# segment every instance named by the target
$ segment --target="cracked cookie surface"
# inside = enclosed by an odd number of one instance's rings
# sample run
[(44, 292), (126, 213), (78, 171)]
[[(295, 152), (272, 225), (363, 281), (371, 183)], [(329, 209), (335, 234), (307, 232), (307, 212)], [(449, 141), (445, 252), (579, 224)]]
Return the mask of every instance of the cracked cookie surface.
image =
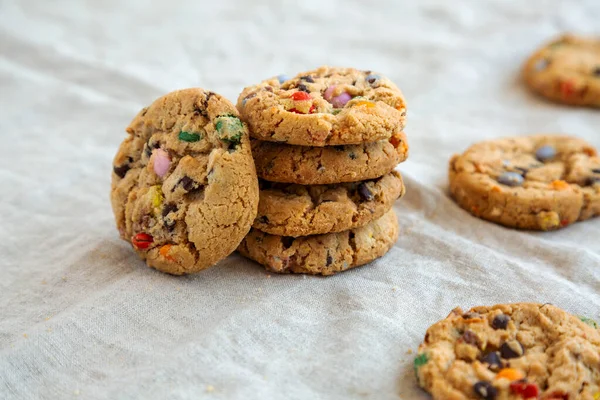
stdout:
[(600, 38), (587, 38), (566, 34), (545, 45), (528, 59), (523, 68), (523, 75), (527, 84), (533, 91), (554, 101), (572, 105), (600, 107)]
[(150, 266), (167, 273), (180, 274), (196, 272), (211, 266), (234, 251), (251, 226), (256, 214), (258, 202), (258, 186), (247, 128), (241, 121), (234, 105), (218, 94), (200, 89), (187, 89), (172, 92), (154, 101), (149, 107), (142, 109), (126, 129), (128, 136), (122, 143), (114, 159), (112, 176), (111, 201), (118, 229), (122, 238), (130, 242), (138, 255)]
[(315, 146), (357, 144), (382, 140), (390, 138), (393, 133), (402, 131), (406, 117), (406, 105), (402, 94), (395, 84), (383, 75), (368, 71), (361, 71), (351, 68), (324, 67), (301, 73), (292, 78), (280, 76), (266, 80), (256, 85), (245, 88), (239, 96), (237, 105), (243, 119), (248, 123), (252, 137), (266, 141), (283, 142), (294, 145)]
[(600, 215), (600, 161), (594, 148), (581, 139), (559, 135), (536, 135), (530, 136), (507, 138), (481, 142), (470, 147), (465, 153), (451, 157), (449, 170), (450, 194), (460, 206), (478, 217), (510, 227), (537, 230), (552, 230), (561, 228), (574, 222)]
[(300, 146), (253, 140), (252, 146), (258, 177), (269, 181), (312, 185), (360, 181), (377, 178), (391, 171), (400, 163), (406, 160), (408, 156), (408, 146), (405, 133), (401, 132), (393, 135), (387, 140), (355, 145), (318, 147)]
[(465, 400), (469, 399), (508, 400), (540, 399), (549, 400), (596, 400), (600, 395), (600, 332), (596, 323), (588, 318), (574, 316), (550, 304), (517, 303), (496, 305), (491, 307), (475, 307), (466, 312), (457, 307), (444, 319), (431, 326), (427, 331), (413, 364), (419, 385), (431, 394), (434, 400)]
[(362, 226), (380, 217), (392, 208), (395, 201), (404, 195), (405, 190), (402, 178), (399, 172), (393, 171), (381, 177), (373, 180), (358, 182), (324, 185), (305, 185), (273, 183), (265, 181), (260, 181), (260, 197), (257, 217), (253, 224), (253, 228), (275, 235), (295, 237), (344, 231)]
[(239, 246), (238, 251), (243, 255), (263, 265), (268, 270), (278, 273), (297, 273), (329, 275), (371, 262), (387, 253), (397, 240), (398, 236), (398, 225), (397, 218), (394, 212), (390, 210), (380, 218), (362, 227), (342, 232), (296, 238), (283, 236), (271, 235), (253, 228)]

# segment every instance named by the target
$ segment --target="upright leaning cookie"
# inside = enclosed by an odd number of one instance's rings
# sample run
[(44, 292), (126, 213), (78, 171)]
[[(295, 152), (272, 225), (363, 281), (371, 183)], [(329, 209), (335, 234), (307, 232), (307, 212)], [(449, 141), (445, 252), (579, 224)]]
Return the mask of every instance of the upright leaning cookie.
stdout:
[(414, 360), (414, 367), (419, 385), (431, 394), (434, 400), (462, 400), (473, 399), (496, 400), (521, 400), (532, 399), (555, 400), (597, 400), (600, 396), (600, 333), (595, 322), (589, 319), (576, 317), (550, 304), (518, 303), (474, 308), (465, 313), (458, 307), (445, 318), (429, 328)]
[(251, 135), (258, 139), (307, 146), (315, 146), (357, 144), (387, 139), (404, 128), (406, 113), (406, 106), (402, 94), (395, 84), (382, 75), (367, 71), (361, 71), (350, 68), (321, 67), (315, 70), (304, 72), (291, 79), (283, 76), (266, 80), (254, 86), (245, 88), (239, 96), (237, 105), (244, 120), (249, 124)]
[(523, 68), (523, 73), (525, 81), (532, 90), (552, 100), (566, 104), (586, 106), (600, 107), (600, 38), (585, 38), (572, 35), (563, 35), (544, 46), (529, 58)]
[(131, 243), (138, 254), (150, 266), (167, 273), (176, 274), (196, 272), (209, 267), (233, 252), (249, 230), (256, 215), (258, 200), (258, 183), (253, 162), (247, 128), (241, 121), (234, 106), (220, 95), (200, 89), (189, 89), (172, 92), (158, 99), (138, 114), (126, 129), (128, 136), (121, 145), (115, 157), (112, 178), (111, 202), (121, 237)]
[(408, 146), (405, 133), (401, 132), (393, 135), (387, 140), (355, 145), (318, 147), (300, 146), (254, 140), (252, 142), (253, 153), (259, 178), (274, 182), (293, 183), (305, 185), (312, 185), (351, 182), (373, 179), (390, 172), (400, 163), (406, 160), (408, 156)]
[(239, 246), (238, 251), (243, 255), (260, 263), (268, 270), (279, 273), (297, 273), (329, 275), (368, 263), (385, 254), (391, 248), (398, 238), (398, 224), (396, 215), (390, 210), (380, 218), (362, 227), (342, 232), (294, 238), (283, 236), (270, 235), (253, 228)]
[(600, 215), (600, 161), (594, 148), (583, 140), (567, 136), (551, 135), (533, 135), (535, 136), (507, 138), (482, 142), (474, 145), (461, 155), (455, 155), (450, 161), (449, 174), (451, 194), (459, 205), (478, 217), (510, 227), (539, 230), (559, 229), (572, 223)]

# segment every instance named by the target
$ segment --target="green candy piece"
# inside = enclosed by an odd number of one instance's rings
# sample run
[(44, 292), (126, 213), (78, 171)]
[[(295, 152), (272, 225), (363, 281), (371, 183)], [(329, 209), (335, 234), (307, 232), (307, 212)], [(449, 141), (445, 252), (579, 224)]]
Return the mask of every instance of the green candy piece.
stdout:
[(230, 114), (217, 117), (215, 121), (215, 127), (218, 133), (220, 140), (234, 145), (238, 145), (241, 140), (243, 130), (243, 126), (241, 120), (235, 116)]
[(187, 132), (185, 131), (180, 131), (179, 135), (178, 136), (179, 140), (187, 142), (196, 142), (200, 140), (201, 136), (200, 134)]
[(597, 329), (600, 327), (596, 321), (592, 319), (588, 318), (584, 316), (579, 316), (579, 319), (586, 324), (596, 329)]
[(332, 112), (333, 115), (335, 115), (339, 114), (342, 110), (343, 109), (333, 109)]
[(417, 372), (420, 367), (426, 364), (429, 360), (426, 353), (422, 353), (422, 354), (417, 355), (414, 360), (414, 367), (415, 375), (419, 376), (418, 375)]

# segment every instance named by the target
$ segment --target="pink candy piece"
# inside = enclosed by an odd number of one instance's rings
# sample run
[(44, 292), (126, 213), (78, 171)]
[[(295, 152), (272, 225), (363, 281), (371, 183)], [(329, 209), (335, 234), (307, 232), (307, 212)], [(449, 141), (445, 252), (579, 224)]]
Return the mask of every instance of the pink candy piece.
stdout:
[(168, 172), (171, 162), (168, 153), (162, 149), (158, 148), (158, 149), (153, 150), (152, 155), (154, 172), (161, 178)]
[(333, 94), (336, 88), (336, 85), (330, 85), (325, 91), (323, 95), (324, 99), (331, 103), (335, 108), (340, 108), (344, 107), (347, 102), (352, 98), (349, 93), (344, 92), (337, 96), (333, 97)]
[(323, 95), (324, 99), (328, 101), (330, 103), (333, 97), (333, 91), (334, 93), (336, 86), (334, 85), (330, 85), (325, 91)]
[(338, 96), (334, 97), (331, 101), (331, 103), (334, 107), (335, 108), (340, 108), (344, 107), (346, 103), (352, 99), (352, 98), (349, 93), (344, 92)]

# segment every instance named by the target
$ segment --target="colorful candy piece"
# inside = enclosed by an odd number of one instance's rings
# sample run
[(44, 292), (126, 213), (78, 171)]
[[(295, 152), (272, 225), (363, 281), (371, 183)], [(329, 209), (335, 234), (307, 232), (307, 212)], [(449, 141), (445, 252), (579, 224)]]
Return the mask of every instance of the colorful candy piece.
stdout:
[(183, 131), (180, 131), (179, 135), (178, 136), (179, 140), (187, 142), (195, 142), (199, 141), (201, 137), (200, 134)]
[(361, 100), (354, 103), (353, 106), (364, 106), (367, 108), (371, 108), (375, 107), (375, 104), (373, 102), (365, 100)]
[(365, 80), (369, 85), (374, 86), (378, 83), (381, 78), (379, 75), (375, 74), (370, 74), (365, 77)]
[(422, 353), (417, 355), (414, 360), (413, 365), (415, 373), (416, 375), (419, 368), (424, 365), (429, 361), (426, 353)]
[(226, 142), (232, 144), (236, 145), (240, 143), (243, 130), (243, 126), (241, 120), (237, 117), (233, 115), (223, 115), (225, 116), (220, 116), (215, 119), (215, 128), (218, 133), (221, 140)]
[(510, 321), (510, 317), (505, 314), (498, 314), (500, 315), (496, 315), (492, 321), (492, 328), (496, 330), (501, 329), (506, 329), (509, 321)]
[(280, 84), (282, 84), (286, 81), (289, 80), (289, 76), (285, 74), (281, 74), (277, 76), (277, 78)]
[(153, 149), (151, 158), (152, 158), (154, 172), (161, 178), (165, 176), (168, 171), (170, 167), (171, 162), (168, 153), (159, 147), (158, 149)]
[[(288, 111), (300, 114), (304, 114), (311, 113), (315, 110), (315, 105), (311, 103), (309, 108), (307, 103), (312, 100), (312, 96), (308, 93), (303, 91), (297, 91), (292, 94), (291, 98), (294, 102), (298, 102), (299, 104)], [(304, 101), (304, 106), (303, 104)]]
[(312, 96), (308, 93), (302, 91), (298, 91), (298, 92), (293, 93), (291, 97), (293, 101), (301, 101), (312, 100)]
[(595, 320), (588, 318), (584, 316), (579, 316), (578, 318), (583, 322), (588, 325), (599, 330), (600, 326)]
[(473, 389), (476, 395), (477, 394), (479, 398), (486, 400), (494, 400), (497, 396), (498, 392), (496, 388), (492, 384), (491, 382), (487, 381), (478, 381), (473, 385)]
[(159, 253), (162, 256), (166, 259), (170, 261), (175, 261), (175, 259), (169, 254), (172, 246), (171, 244), (168, 244), (164, 245), (160, 248)]
[(518, 173), (508, 171), (510, 172), (505, 172), (500, 175), (497, 179), (498, 182), (505, 185), (513, 187), (517, 186), (521, 186), (524, 182), (524, 179), (522, 175)]
[(161, 206), (164, 199), (164, 198), (161, 185), (156, 185), (152, 187), (149, 189), (151, 197), (153, 207), (157, 208)]
[(557, 228), (561, 223), (559, 215), (556, 212), (552, 211), (550, 212), (541, 212), (537, 214), (537, 219), (542, 230), (546, 231), (552, 229)]
[(144, 233), (138, 233), (132, 237), (131, 241), (134, 247), (141, 250), (147, 249), (153, 242), (153, 238), (151, 235)]
[(538, 148), (535, 153), (535, 156), (539, 161), (544, 162), (553, 158), (556, 156), (556, 150), (553, 146), (547, 145)]
[(501, 355), (504, 359), (508, 359), (517, 358), (523, 356), (525, 352), (525, 350), (521, 343), (515, 339), (513, 340), (509, 340), (505, 342), (501, 345), (500, 350)]
[(496, 376), (496, 379), (506, 379), (510, 381), (515, 381), (520, 380), (524, 378), (524, 374), (520, 371), (516, 369), (512, 368), (502, 368), (504, 369), (500, 370)]
[(529, 383), (525, 381), (518, 381), (510, 383), (510, 390), (511, 392), (519, 395), (525, 399), (529, 399), (532, 398), (537, 399), (539, 394), (539, 390), (538, 386), (534, 383)]
[(335, 85), (330, 85), (325, 91), (323, 95), (324, 99), (331, 103), (335, 108), (341, 108), (345, 106), (347, 102), (351, 100), (352, 96), (348, 93), (344, 92), (337, 96), (333, 96), (335, 91), (336, 87)]
[(560, 180), (554, 180), (551, 184), (552, 187), (556, 190), (566, 190), (570, 188), (570, 186), (566, 181)]

